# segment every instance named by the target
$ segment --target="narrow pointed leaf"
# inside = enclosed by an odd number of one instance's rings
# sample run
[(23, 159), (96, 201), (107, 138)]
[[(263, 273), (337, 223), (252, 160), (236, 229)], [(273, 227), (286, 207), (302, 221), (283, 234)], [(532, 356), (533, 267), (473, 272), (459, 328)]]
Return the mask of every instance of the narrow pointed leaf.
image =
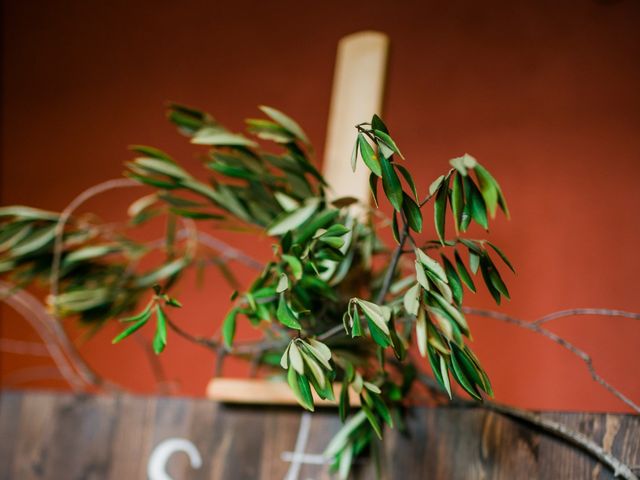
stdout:
[(409, 196), (403, 192), (403, 196), (402, 209), (408, 224), (411, 229), (419, 234), (422, 230), (422, 226), (423, 222), (422, 218), (422, 214), (419, 207), (413, 199), (413, 198)]
[(266, 106), (259, 106), (260, 110), (290, 133), (294, 135), (297, 139), (308, 145), (310, 142), (307, 136), (298, 123), (285, 114), (274, 108)]
[(353, 338), (358, 337), (362, 335), (362, 328), (358, 311), (357, 307), (354, 311), (352, 321), (353, 321), (352, 328), (352, 336)]
[(139, 320), (137, 322), (130, 326), (113, 339), (112, 342), (114, 344), (119, 342), (125, 338), (129, 336), (143, 326), (147, 322), (150, 317), (150, 312)]
[(320, 201), (318, 198), (309, 198), (301, 208), (290, 212), (285, 212), (281, 215), (277, 217), (267, 230), (268, 235), (274, 236), (281, 235), (287, 232), (295, 229), (299, 227), (310, 219), (318, 208)]
[(464, 203), (462, 179), (460, 173), (456, 173), (454, 176), (453, 181), (451, 192), (451, 204), (453, 216), (454, 217), (456, 232), (461, 230), (462, 217), (464, 208)]
[(384, 191), (391, 204), (396, 211), (400, 212), (402, 207), (403, 194), (401, 184), (393, 166), (387, 159), (381, 157), (382, 182)]
[(223, 339), (225, 344), (227, 348), (231, 348), (233, 343), (234, 338), (236, 329), (236, 321), (238, 312), (238, 308), (233, 308), (227, 315), (224, 320), (222, 328)]
[(364, 135), (360, 134), (358, 136), (358, 142), (361, 158), (362, 156), (363, 161), (370, 171), (379, 177), (382, 176), (382, 172), (380, 162), (377, 157), (372, 146), (369, 144)]
[[(379, 130), (374, 130), (374, 134), (378, 140), (378, 145), (384, 150), (389, 150), (393, 153), (397, 154), (404, 159), (404, 157), (398, 148), (396, 144), (392, 138), (386, 132)], [(385, 157), (389, 159), (390, 154), (386, 154)]]
[(414, 181), (410, 173), (406, 167), (400, 164), (395, 164), (395, 166), (404, 178), (410, 188), (414, 198), (416, 202), (419, 202), (417, 191)]
[(405, 310), (408, 314), (413, 315), (417, 315), (419, 309), (420, 303), (420, 295), (421, 291), (419, 282), (414, 285), (408, 289), (404, 296), (403, 301)]
[(387, 335), (389, 335), (389, 328), (387, 323), (391, 316), (387, 314), (384, 308), (374, 303), (358, 299), (357, 302), (364, 312), (368, 319), (372, 320), (378, 327), (381, 331)]
[(488, 222), (485, 201), (477, 187), (471, 178), (470, 176), (464, 177), (465, 189), (465, 198), (469, 206), (471, 218), (485, 229), (488, 229)]
[(418, 346), (419, 351), (422, 357), (427, 357), (427, 324), (426, 315), (423, 310), (421, 310), (416, 320), (416, 342)]
[(415, 265), (416, 277), (419, 285), (427, 291), (431, 290), (430, 289), (428, 279), (425, 273), (423, 265), (420, 262), (416, 260)]
[(500, 290), (496, 287), (492, 278), (491, 270), (493, 266), (486, 260), (484, 256), (480, 258), (480, 268), (484, 282), (497, 305), (501, 304), (501, 294)]
[(440, 186), (437, 192), (434, 205), (434, 222), (437, 234), (442, 245), (444, 245), (445, 237), (445, 226), (448, 186), (448, 179), (445, 179)]
[(399, 227), (397, 217), (397, 213), (394, 209), (392, 217), (392, 231), (393, 237), (397, 244), (400, 244), (400, 238)]
[(291, 366), (298, 374), (303, 375), (304, 373), (304, 365), (301, 353), (296, 344), (295, 340), (290, 341), (289, 354), (289, 361)]
[(351, 156), (351, 163), (350, 161), (352, 171), (354, 172), (356, 171), (359, 142), (359, 136), (354, 143), (354, 145)]
[(289, 368), (287, 378), (289, 385), (301, 406), (310, 411), (314, 411), (313, 399), (311, 393), (308, 381), (305, 377), (298, 374), (293, 368)]
[(290, 307), (287, 303), (282, 293), (280, 296), (276, 314), (279, 321), (284, 325), (292, 329), (301, 330), (301, 326)]
[(496, 182), (486, 169), (477, 163), (474, 169), (478, 181), (479, 189), (483, 197), (491, 218), (494, 218), (498, 204), (498, 191)]
[(461, 280), (455, 268), (448, 258), (443, 255), (442, 254), (442, 258), (446, 275), (448, 279), (448, 283), (451, 289), (452, 293), (454, 299), (456, 304), (460, 305), (462, 301), (463, 295), (463, 290)]
[(414, 250), (417, 260), (442, 281), (447, 282), (446, 274), (444, 270), (440, 264), (434, 259), (429, 256), (422, 250), (416, 247)]
[(375, 415), (367, 405), (363, 404), (362, 403), (361, 408), (364, 411), (367, 418), (378, 439), (382, 439), (382, 432), (380, 424), (378, 420)]
[(289, 266), (293, 275), (296, 280), (301, 280), (303, 272), (303, 267), (301, 261), (296, 257), (291, 255), (283, 254), (282, 258)]
[(376, 343), (384, 348), (385, 348), (391, 345), (391, 340), (388, 334), (383, 331), (368, 317), (367, 318), (368, 325), (371, 336)]
[(371, 121), (371, 127), (375, 130), (377, 130), (388, 134), (389, 132), (388, 128), (387, 127), (381, 118), (376, 114), (374, 114)]
[(477, 400), (482, 400), (482, 398), (479, 394), (477, 390), (472, 382), (467, 376), (455, 355), (451, 354), (450, 359), (452, 368), (452, 372), (456, 380), (463, 388), (468, 394)]
[(155, 353), (159, 354), (163, 351), (166, 346), (167, 340), (167, 321), (165, 313), (159, 305), (156, 305), (156, 309), (157, 327), (155, 336), (153, 341), (153, 345)]
[(136, 315), (122, 319), (119, 321), (125, 323), (136, 322), (145, 318), (148, 319), (151, 313), (152, 303), (151, 301), (146, 307), (144, 307), (146, 308)]
[(486, 243), (499, 255), (499, 256), (502, 260), (513, 273), (515, 273), (515, 270), (512, 264), (505, 254), (504, 255), (503, 251), (493, 244), (489, 242)]
[(472, 292), (476, 293), (476, 288), (472, 279), (457, 250), (456, 250), (454, 254), (457, 268), (461, 279), (467, 286)]
[(379, 208), (378, 195), (378, 183), (379, 177), (377, 176), (372, 172), (369, 176), (369, 185), (371, 193), (373, 197), (375, 206)]
[(280, 274), (279, 280), (276, 289), (276, 293), (281, 293), (285, 291), (289, 288), (289, 280), (286, 274), (282, 273), (283, 274)]

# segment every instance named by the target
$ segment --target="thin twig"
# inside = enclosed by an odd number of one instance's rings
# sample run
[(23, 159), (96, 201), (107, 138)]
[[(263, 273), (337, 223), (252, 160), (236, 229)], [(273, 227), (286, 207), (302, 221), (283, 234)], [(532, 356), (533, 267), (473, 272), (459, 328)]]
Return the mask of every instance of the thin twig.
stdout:
[(166, 374), (158, 357), (155, 353), (151, 342), (142, 336), (138, 330), (133, 336), (140, 346), (145, 352), (150, 368), (155, 379), (156, 386), (158, 394), (164, 394), (171, 393), (171, 389), (167, 380)]
[(262, 271), (264, 267), (262, 263), (238, 249), (215, 237), (209, 234), (199, 231), (198, 234), (198, 242), (221, 253), (224, 259), (235, 260), (252, 269)]
[(375, 303), (382, 303), (388, 292), (396, 269), (400, 258), (403, 252), (403, 248), (409, 233), (409, 226), (407, 222), (404, 222), (402, 231), (400, 232), (399, 243), (393, 253), (386, 271), (381, 288), (376, 296)]
[[(36, 331), (42, 339), (50, 355), (61, 375), (69, 384), (74, 391), (85, 391), (89, 385), (95, 384), (90, 377), (81, 376), (70, 359), (66, 347), (66, 343), (60, 342), (56, 331), (51, 328), (55, 321), (36, 298), (28, 292), (23, 290), (16, 291), (13, 285), (0, 281), (0, 293), (4, 302), (17, 311)], [(3, 294), (10, 291), (9, 295)]]
[(47, 322), (53, 331), (59, 344), (63, 346), (69, 360), (81, 376), (94, 385), (100, 386), (107, 384), (101, 377), (88, 366), (68, 337), (64, 329), (58, 321), (58, 310), (56, 298), (58, 293), (61, 258), (64, 244), (63, 237), (65, 226), (73, 212), (83, 203), (92, 197), (106, 191), (118, 188), (124, 188), (140, 186), (138, 182), (128, 179), (113, 179), (93, 186), (87, 189), (74, 198), (61, 213), (55, 228), (55, 235), (52, 264), (50, 275), (50, 294), (53, 299), (52, 306), (52, 321)]
[[(86, 201), (95, 196), (107, 191), (120, 188), (138, 187), (142, 185), (134, 180), (126, 179), (114, 179), (97, 184), (83, 191), (70, 202), (61, 213), (55, 228), (55, 236), (52, 265), (50, 275), (50, 293), (54, 300), (58, 293), (59, 278), (61, 259), (63, 247), (63, 235), (66, 224), (75, 210)], [(53, 316), (57, 318), (57, 306), (54, 301), (53, 308)]]
[[(479, 403), (454, 397), (449, 404), (456, 406), (482, 408), (516, 419), (545, 432), (576, 447), (590, 455), (613, 471), (615, 477), (621, 476), (627, 480), (639, 480), (630, 467), (583, 434), (573, 430), (558, 422), (543, 417), (536, 413), (487, 400)], [(418, 373), (418, 380), (432, 390), (445, 394), (441, 387), (430, 377), (423, 373)]]
[(344, 330), (344, 326), (340, 324), (338, 324), (321, 334), (316, 337), (317, 340), (322, 341), (332, 337), (336, 334), (340, 332), (342, 330)]
[(0, 351), (13, 354), (37, 356), (49, 357), (50, 356), (49, 352), (44, 344), (40, 343), (4, 338), (0, 338)]
[(3, 384), (5, 387), (9, 386), (13, 386), (29, 382), (36, 381), (67, 380), (58, 368), (50, 366), (35, 366), (33, 367), (27, 367), (10, 372), (3, 377)]
[(620, 310), (612, 309), (586, 308), (578, 308), (576, 309), (569, 309), (556, 312), (546, 315), (532, 322), (535, 325), (540, 325), (551, 321), (557, 319), (570, 316), (585, 315), (615, 316), (633, 319), (640, 320), (640, 314), (638, 313)]
[(217, 351), (220, 347), (220, 344), (214, 340), (210, 338), (194, 335), (184, 330), (171, 320), (167, 318), (167, 322), (170, 328), (175, 331), (179, 335), (189, 341), (200, 345), (211, 350)]
[(462, 307), (463, 312), (468, 314), (495, 319), (516, 325), (544, 336), (568, 350), (581, 359), (586, 365), (593, 379), (618, 398), (638, 413), (640, 413), (640, 406), (614, 387), (598, 374), (593, 365), (593, 360), (587, 353), (556, 334), (542, 327), (535, 323), (527, 322), (523, 320), (498, 312), (467, 307)]

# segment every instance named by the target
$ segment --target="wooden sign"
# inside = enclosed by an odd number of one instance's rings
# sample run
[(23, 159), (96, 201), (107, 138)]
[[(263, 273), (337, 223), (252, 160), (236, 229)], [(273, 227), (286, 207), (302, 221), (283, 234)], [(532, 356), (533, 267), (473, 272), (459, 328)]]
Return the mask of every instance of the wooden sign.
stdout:
[(345, 36), (339, 43), (336, 60), (325, 147), (323, 174), (331, 188), (329, 195), (334, 197), (353, 196), (365, 204), (370, 202), (369, 181), (369, 171), (361, 165), (353, 173), (350, 163), (351, 154), (356, 137), (355, 125), (370, 120), (374, 113), (381, 114), (389, 39), (382, 32), (364, 31)]
[[(299, 408), (228, 406), (202, 399), (166, 398), (134, 396), (74, 396), (70, 394), (5, 392), (0, 397), (0, 479), (64, 479), (163, 480), (194, 479), (234, 480), (329, 479), (328, 469), (321, 452), (340, 425), (334, 410), (320, 411), (312, 415), (302, 415)], [(496, 414), (480, 409), (442, 407), (416, 409), (410, 412), (409, 436), (404, 437), (395, 430), (387, 431), (383, 450), (386, 479), (409, 479), (420, 478), (465, 479), (487, 478), (506, 479), (613, 478), (613, 474), (585, 455), (553, 439)], [(640, 465), (640, 417), (627, 415), (572, 413), (547, 413), (550, 417), (584, 433), (631, 465)], [(374, 479), (371, 462), (361, 465), (355, 478)], [(300, 430), (306, 430), (306, 440), (299, 436)]]

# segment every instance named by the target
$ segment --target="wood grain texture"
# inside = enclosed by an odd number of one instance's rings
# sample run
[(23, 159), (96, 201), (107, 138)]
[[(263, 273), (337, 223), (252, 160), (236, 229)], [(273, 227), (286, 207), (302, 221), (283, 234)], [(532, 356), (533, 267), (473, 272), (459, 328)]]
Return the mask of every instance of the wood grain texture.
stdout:
[[(192, 441), (202, 456), (203, 466), (192, 470), (184, 453), (176, 453), (168, 461), (166, 471), (175, 479), (283, 479), (290, 465), (281, 459), (281, 452), (294, 450), (302, 409), (275, 407), (229, 406), (201, 399), (123, 396), (78, 396), (49, 393), (27, 393), (4, 391), (0, 397), (0, 479), (144, 479), (150, 454), (158, 443), (170, 437), (181, 437)], [(610, 479), (614, 476), (587, 456), (546, 435), (535, 432), (517, 422), (479, 408), (441, 408), (411, 409), (407, 436), (391, 430), (384, 444), (385, 479), (540, 479), (571, 478)], [(575, 413), (546, 413), (550, 417), (584, 433), (631, 465), (640, 465), (640, 418), (626, 415)], [(304, 453), (319, 454), (339, 425), (334, 410), (326, 409), (313, 414), (310, 437)], [(331, 479), (324, 466), (302, 465), (299, 479)], [(365, 463), (356, 477), (362, 479), (374, 478), (372, 466)]]

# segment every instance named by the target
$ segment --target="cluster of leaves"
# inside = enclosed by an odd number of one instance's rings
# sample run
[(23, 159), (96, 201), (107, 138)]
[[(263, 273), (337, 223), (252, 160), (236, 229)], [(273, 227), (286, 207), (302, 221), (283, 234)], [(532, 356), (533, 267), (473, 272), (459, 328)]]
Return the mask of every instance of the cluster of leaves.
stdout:
[[(296, 122), (271, 107), (260, 107), (267, 118), (247, 120), (248, 136), (229, 131), (208, 114), (185, 106), (171, 105), (167, 116), (193, 144), (209, 147), (202, 162), (210, 174), (209, 181), (200, 181), (165, 152), (146, 146), (131, 147), (137, 157), (127, 164), (127, 176), (154, 189), (132, 204), (128, 212), (135, 227), (163, 214), (167, 219), (166, 257), (163, 264), (150, 272), (137, 273), (129, 264), (149, 250), (147, 246), (96, 228), (88, 229), (76, 218), (63, 231), (61, 293), (54, 301), (62, 314), (97, 315), (102, 321), (133, 310), (145, 289), (157, 284), (152, 298), (139, 314), (122, 320), (130, 325), (113, 341), (118, 342), (148, 324), (155, 313), (154, 348), (158, 354), (166, 347), (168, 318), (162, 306), (180, 306), (167, 293), (185, 269), (199, 261), (195, 248), (176, 248), (176, 222), (184, 221), (214, 222), (219, 228), (243, 226), (274, 238), (273, 256), (247, 290), (232, 294), (232, 306), (221, 325), (221, 345), (229, 354), (248, 355), (234, 344), (237, 323), (243, 318), (268, 334), (253, 353), (253, 360), (282, 371), (302, 407), (314, 411), (314, 393), (321, 399), (336, 401), (344, 426), (326, 450), (343, 478), (347, 476), (356, 455), (377, 445), (373, 439), (382, 437), (383, 426), (402, 426), (402, 409), (417, 373), (409, 350), (412, 343), (430, 366), (437, 381), (451, 394), (451, 377), (471, 396), (481, 401), (483, 392), (493, 395), (489, 378), (467, 343), (471, 335), (462, 308), (464, 288), (477, 291), (473, 277), (479, 272), (496, 302), (510, 295), (492, 256), (496, 255), (513, 270), (504, 253), (488, 241), (460, 237), (473, 221), (485, 229), (499, 207), (508, 215), (505, 199), (495, 178), (469, 154), (451, 160), (451, 169), (432, 183), (427, 196), (420, 202), (414, 178), (400, 162), (402, 155), (384, 122), (377, 116), (357, 127), (357, 137), (351, 160), (354, 169), (360, 160), (370, 172), (370, 187), (377, 207), (379, 182), (393, 210), (392, 233), (398, 245), (388, 248), (379, 239), (372, 215), (364, 217), (351, 208), (355, 200), (347, 197), (331, 200), (325, 195), (326, 183), (312, 162), (308, 137)], [(57, 215), (21, 207), (9, 207), (0, 211), (3, 220), (0, 247), (9, 253), (0, 258), (0, 270), (28, 285), (33, 279), (26, 271), (49, 276)], [(423, 209), (432, 202), (435, 238), (420, 242), (413, 236), (425, 230)], [(109, 292), (109, 305), (100, 311), (92, 304), (101, 288)], [(70, 309), (68, 295), (82, 297), (90, 304)], [(263, 150), (262, 141), (276, 142), (281, 153), (276, 154)], [(447, 218), (452, 217), (456, 236), (447, 239), (445, 229)], [(409, 271), (403, 261), (412, 255), (414, 268)], [(351, 414), (354, 398), (359, 404), (359, 412)]]
[[(61, 258), (57, 276), (63, 291), (55, 298), (48, 298), (49, 307), (60, 316), (79, 315), (82, 321), (89, 323), (101, 322), (105, 319), (119, 316), (135, 307), (142, 295), (146, 294), (150, 286), (162, 278), (155, 271), (143, 272), (138, 275), (128, 273), (128, 266), (139, 259), (146, 252), (144, 247), (124, 237), (112, 239), (88, 218), (79, 218), (70, 222), (60, 236)], [(50, 280), (54, 248), (60, 214), (23, 206), (0, 207), (0, 275), (7, 276), (19, 289), (36, 282), (45, 283)]]
[(168, 317), (161, 304), (179, 309), (182, 305), (178, 300), (163, 293), (159, 285), (154, 285), (153, 288), (155, 294), (142, 311), (136, 315), (126, 318), (120, 319), (120, 323), (131, 324), (117, 336), (113, 339), (112, 343), (115, 344), (132, 334), (147, 324), (147, 323), (155, 313), (157, 323), (152, 345), (155, 353), (159, 354), (163, 352), (167, 344), (167, 325), (169, 321)]
[[(358, 136), (352, 153), (351, 162), (352, 169), (355, 171), (359, 154), (363, 162), (370, 171), (369, 184), (375, 204), (378, 206), (378, 182), (382, 179), (383, 190), (394, 210), (393, 215), (393, 228), (394, 238), (399, 241), (398, 215), (402, 215), (408, 226), (414, 231), (418, 233), (422, 232), (423, 220), (417, 190), (412, 176), (406, 167), (394, 161), (396, 155), (404, 159), (398, 147), (389, 134), (388, 128), (378, 116), (374, 115), (370, 124), (364, 123), (357, 126)], [(409, 193), (404, 190), (400, 178), (403, 177), (408, 187)]]

